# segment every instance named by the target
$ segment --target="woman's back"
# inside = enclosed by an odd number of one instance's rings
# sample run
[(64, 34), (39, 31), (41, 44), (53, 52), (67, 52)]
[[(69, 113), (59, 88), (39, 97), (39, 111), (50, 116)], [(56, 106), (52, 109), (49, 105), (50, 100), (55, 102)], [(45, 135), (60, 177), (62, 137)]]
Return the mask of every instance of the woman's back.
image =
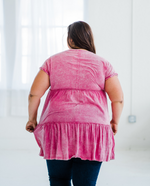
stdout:
[(96, 123), (110, 125), (109, 120), (106, 97), (104, 89), (105, 81), (108, 77), (116, 75), (112, 67), (109, 62), (95, 54), (91, 52), (84, 50), (76, 49), (72, 49), (55, 55), (51, 57), (45, 62), (41, 68), (49, 74), (51, 82), (51, 88), (45, 104), (43, 112), (40, 123), (47, 122), (79, 122)]
[[(65, 51), (52, 56), (48, 59), (46, 64), (48, 65), (48, 68), (50, 74), (51, 84), (51, 89), (76, 89), (95, 90), (104, 90), (105, 79), (106, 79), (115, 73), (112, 67), (109, 62), (97, 55), (93, 53), (86, 50), (80, 49), (72, 49)], [(47, 69), (46, 65), (42, 67)], [(109, 71), (106, 70), (109, 68)]]
[[(49, 150), (43, 149), (42, 145), (53, 139), (54, 135), (56, 135), (52, 145), (56, 146), (60, 146), (61, 152), (57, 154), (54, 158), (59, 157), (69, 158), (74, 156), (78, 156), (95, 160), (108, 160), (114, 156), (113, 152), (114, 144), (113, 134), (110, 125), (110, 121), (108, 112), (106, 95), (104, 89), (106, 79), (115, 75), (117, 75), (109, 62), (97, 55), (88, 51), (80, 49), (72, 49), (57, 54), (47, 59), (40, 69), (44, 70), (49, 75), (51, 83), (51, 87), (47, 96), (39, 124), (36, 128), (34, 133), (37, 140), (43, 150), (42, 155), (46, 157), (50, 154)], [(60, 140), (58, 143), (58, 139), (63, 138), (68, 145), (69, 143), (70, 150), (66, 150), (69, 157), (63, 155), (62, 149), (68, 149), (68, 146), (62, 144)], [(47, 135), (47, 142), (43, 140), (42, 133), (43, 130), (43, 136)], [(68, 139), (72, 139), (70, 144)], [(95, 145), (95, 140), (99, 142)], [(82, 147), (87, 143), (87, 147)], [(84, 148), (86, 153), (82, 153)], [(104, 137), (100, 134), (105, 133)], [(53, 137), (49, 137), (51, 133)], [(71, 138), (73, 134), (75, 138)], [(56, 149), (57, 153), (58, 149)]]

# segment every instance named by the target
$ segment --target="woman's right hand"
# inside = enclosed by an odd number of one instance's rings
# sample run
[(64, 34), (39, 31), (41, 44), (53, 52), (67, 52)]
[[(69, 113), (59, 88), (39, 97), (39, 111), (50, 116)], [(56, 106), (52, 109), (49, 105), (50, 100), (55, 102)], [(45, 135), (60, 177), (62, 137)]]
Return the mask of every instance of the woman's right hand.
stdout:
[(113, 121), (113, 118), (110, 122), (112, 130), (115, 136), (116, 132), (117, 134), (118, 128), (118, 124)]

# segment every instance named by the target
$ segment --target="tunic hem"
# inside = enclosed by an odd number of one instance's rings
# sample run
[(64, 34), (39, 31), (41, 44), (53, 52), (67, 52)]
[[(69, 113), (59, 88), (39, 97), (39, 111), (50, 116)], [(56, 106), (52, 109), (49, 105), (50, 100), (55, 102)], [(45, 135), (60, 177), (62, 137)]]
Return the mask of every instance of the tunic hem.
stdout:
[(110, 124), (106, 125), (105, 124), (93, 123), (68, 122), (47, 122), (49, 123), (38, 124), (34, 131), (34, 135), (37, 142), (40, 148), (40, 156), (43, 156), (44, 159), (49, 159), (68, 160), (74, 157), (76, 157), (80, 158), (84, 160), (103, 161), (109, 161), (115, 159), (115, 155), (114, 151), (115, 147), (115, 142), (113, 133)]

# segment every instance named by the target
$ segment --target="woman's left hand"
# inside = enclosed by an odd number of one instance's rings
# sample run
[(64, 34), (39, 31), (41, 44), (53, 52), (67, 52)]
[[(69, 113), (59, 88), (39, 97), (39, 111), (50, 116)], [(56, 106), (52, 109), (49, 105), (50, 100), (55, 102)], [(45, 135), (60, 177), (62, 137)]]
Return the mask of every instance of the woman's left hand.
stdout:
[(26, 125), (26, 130), (31, 133), (35, 131), (34, 130), (37, 125), (37, 121), (28, 121)]

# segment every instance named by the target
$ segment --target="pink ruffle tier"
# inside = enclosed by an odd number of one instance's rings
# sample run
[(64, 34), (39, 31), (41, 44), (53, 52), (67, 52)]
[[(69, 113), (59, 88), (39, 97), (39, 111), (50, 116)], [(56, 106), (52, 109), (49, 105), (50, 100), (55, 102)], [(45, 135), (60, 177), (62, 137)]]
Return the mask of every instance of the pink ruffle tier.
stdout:
[(115, 145), (114, 137), (110, 124), (109, 125), (105, 125), (96, 123), (90, 123), (70, 122), (66, 123), (60, 122), (48, 122), (50, 123), (46, 123), (38, 125), (37, 126), (34, 131), (35, 138), (40, 148), (40, 156), (43, 156), (45, 160), (46, 159), (55, 159), (66, 160), (70, 159), (74, 157), (79, 157), (84, 160), (88, 159), (89, 160), (104, 161), (108, 161), (114, 159), (115, 159), (115, 155), (114, 151)]

